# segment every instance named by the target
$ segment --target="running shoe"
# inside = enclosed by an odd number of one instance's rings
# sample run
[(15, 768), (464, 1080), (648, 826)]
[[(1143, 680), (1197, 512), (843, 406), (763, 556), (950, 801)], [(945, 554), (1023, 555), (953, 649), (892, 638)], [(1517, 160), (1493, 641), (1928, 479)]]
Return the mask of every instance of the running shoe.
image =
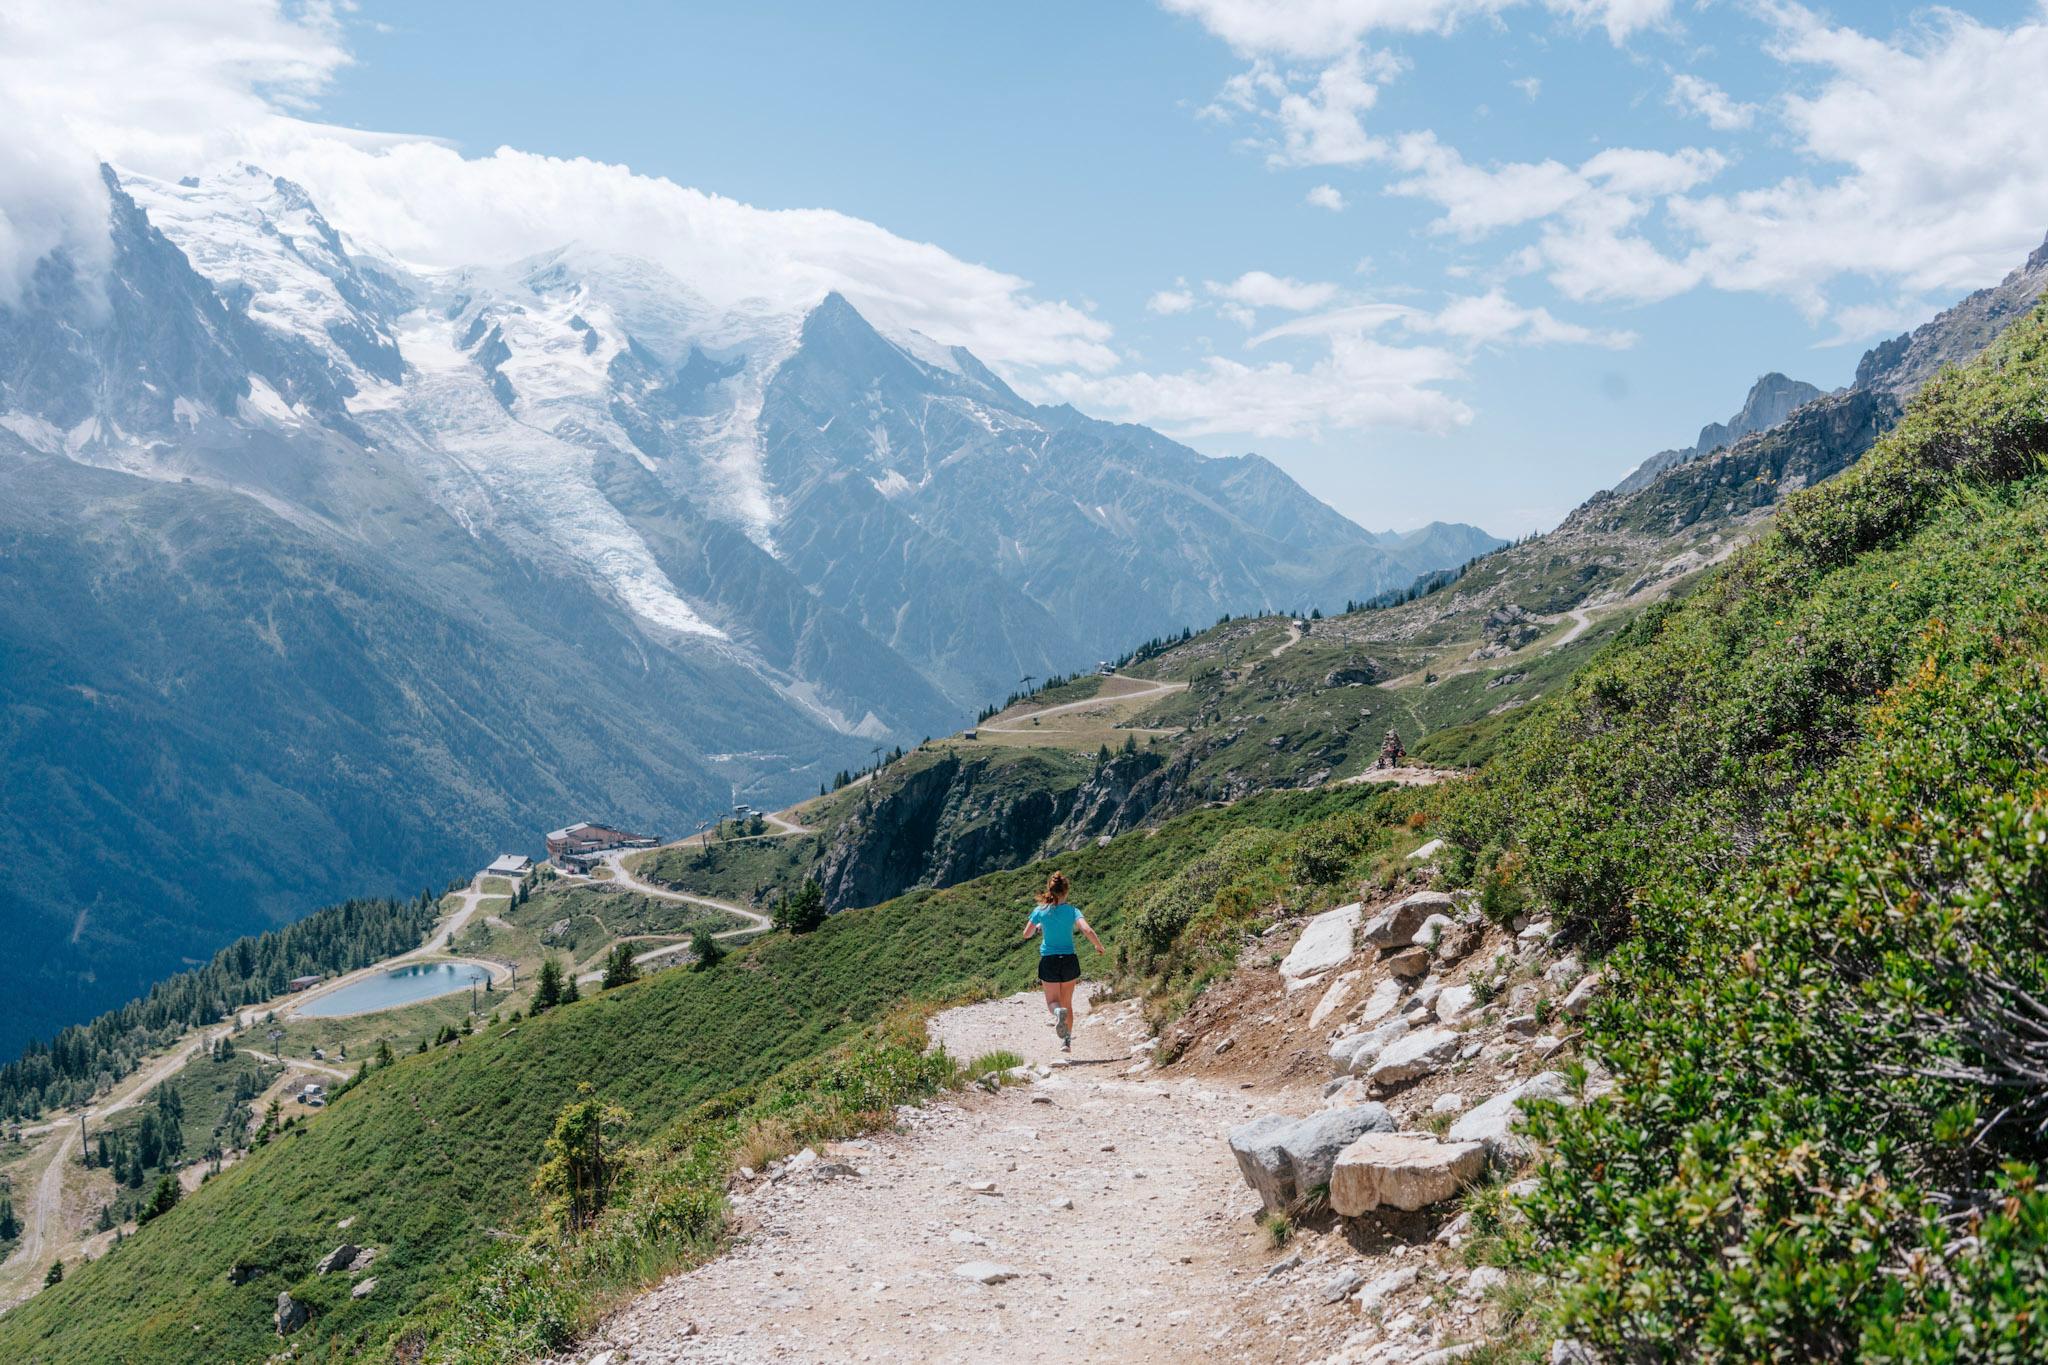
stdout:
[(1071, 1033), (1069, 1011), (1064, 1007), (1055, 1007), (1054, 1011), (1056, 1032), (1064, 1044), (1070, 1043)]

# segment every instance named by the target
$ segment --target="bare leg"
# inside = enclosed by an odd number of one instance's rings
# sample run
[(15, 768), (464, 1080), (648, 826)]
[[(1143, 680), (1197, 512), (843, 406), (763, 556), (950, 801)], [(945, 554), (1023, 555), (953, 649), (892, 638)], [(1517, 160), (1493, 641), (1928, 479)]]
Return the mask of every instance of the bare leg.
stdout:
[(1060, 995), (1061, 983), (1049, 982), (1041, 982), (1043, 992), (1049, 1015), (1053, 1015), (1056, 1021), (1057, 1016), (1053, 1013), (1061, 1003)]

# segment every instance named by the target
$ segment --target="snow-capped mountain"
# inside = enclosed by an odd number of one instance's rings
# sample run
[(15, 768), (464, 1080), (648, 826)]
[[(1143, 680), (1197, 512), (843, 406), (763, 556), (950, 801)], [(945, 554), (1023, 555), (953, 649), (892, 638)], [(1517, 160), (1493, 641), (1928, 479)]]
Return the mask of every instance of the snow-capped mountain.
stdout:
[[(803, 306), (720, 303), (653, 263), (571, 244), (527, 261), (428, 272), (347, 243), (302, 189), (248, 165), (174, 182), (108, 171), (112, 251), (103, 266), (50, 256), (0, 324), (0, 552), (16, 588), (0, 615), (16, 729), (0, 821), (20, 840), (69, 812), (52, 858), (61, 890), (21, 916), (46, 926), (53, 995), (123, 959), (107, 996), (255, 921), (385, 879), (409, 885), (572, 816), (602, 815), (666, 832), (745, 796), (783, 800), (883, 744), (943, 731), (1021, 677), (1083, 667), (1149, 634), (1244, 609), (1340, 602), (1408, 582), (1478, 535), (1372, 536), (1256, 457), (1210, 460), (1150, 431), (1029, 403), (968, 353), (912, 333), (884, 335), (837, 294)], [(163, 917), (140, 956), (137, 906)]]

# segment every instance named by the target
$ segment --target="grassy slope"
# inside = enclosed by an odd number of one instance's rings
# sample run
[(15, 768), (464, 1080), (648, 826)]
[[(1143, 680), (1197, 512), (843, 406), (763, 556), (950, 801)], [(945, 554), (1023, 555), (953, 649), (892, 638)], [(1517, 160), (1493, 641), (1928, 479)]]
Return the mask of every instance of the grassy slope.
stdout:
[[(942, 997), (979, 983), (1014, 989), (1028, 984), (1032, 956), (1015, 941), (1021, 913), (1044, 870), (1033, 866), (839, 916), (804, 940), (775, 936), (739, 953), (714, 973), (673, 972), (420, 1056), (405, 1058), (341, 1098), (316, 1122), (300, 1126), (206, 1185), (123, 1247), (0, 1320), (0, 1358), (30, 1362), (99, 1362), (129, 1358), (172, 1364), (262, 1359), (276, 1344), (268, 1319), (280, 1289), (311, 1306), (316, 1321), (302, 1339), (314, 1358), (338, 1358), (389, 1339), (412, 1314), (459, 1282), (496, 1230), (519, 1231), (535, 1212), (527, 1185), (553, 1114), (584, 1079), (634, 1113), (633, 1132), (646, 1136), (705, 1098), (821, 1052), (907, 996)], [(1332, 811), (1375, 808), (1380, 796), (1355, 789), (1257, 798), (1232, 809), (1208, 811), (1062, 859), (1090, 916), (1113, 933), (1122, 901), (1211, 845), (1225, 830), (1255, 825), (1290, 827)], [(353, 1216), (349, 1239), (384, 1247), (374, 1296), (351, 1302), (345, 1276), (313, 1277), (312, 1264), (341, 1239), (335, 1222)], [(248, 1283), (231, 1286), (227, 1273), (239, 1261), (256, 1269)]]

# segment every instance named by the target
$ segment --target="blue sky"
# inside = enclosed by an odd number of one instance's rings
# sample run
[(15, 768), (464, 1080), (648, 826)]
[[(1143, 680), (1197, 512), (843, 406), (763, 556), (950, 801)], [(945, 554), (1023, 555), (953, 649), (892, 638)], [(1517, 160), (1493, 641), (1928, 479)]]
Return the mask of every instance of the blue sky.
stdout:
[[(568, 208), (543, 222), (531, 203), (622, 191), (579, 157), (772, 212), (716, 220), (779, 259), (831, 256), (831, 269), (779, 268), (808, 281), (850, 269), (855, 301), (975, 348), (1030, 395), (1157, 426), (1213, 454), (1260, 450), (1346, 514), (1374, 528), (1456, 518), (1508, 535), (1545, 527), (1640, 459), (1733, 412), (1755, 375), (1774, 368), (1828, 387), (1847, 381), (1862, 348), (2005, 273), (2048, 231), (2048, 19), (2032, 0), (1938, 10), (1881, 2), (1812, 10), (1771, 0), (1163, 0), (1159, 3), (748, 5), (387, 3), (330, 11), (226, 0), (197, 8), (260, 54), (223, 66), (194, 17), (192, 89), (228, 88), (222, 108), (194, 106), (210, 129), (280, 112), (297, 121), (445, 139), (461, 162), (412, 161), (411, 183), (333, 152), (276, 154), (274, 129), (240, 138), (309, 183), (345, 229), (402, 253), (433, 232), (485, 255), (594, 229)], [(176, 160), (108, 96), (78, 121), (132, 160)], [(771, 211), (826, 208), (887, 230), (853, 247), (844, 221)], [(489, 212), (533, 216), (521, 234), (499, 232)], [(467, 219), (433, 200), (481, 196)], [(949, 264), (916, 257), (919, 242), (941, 247)]]

